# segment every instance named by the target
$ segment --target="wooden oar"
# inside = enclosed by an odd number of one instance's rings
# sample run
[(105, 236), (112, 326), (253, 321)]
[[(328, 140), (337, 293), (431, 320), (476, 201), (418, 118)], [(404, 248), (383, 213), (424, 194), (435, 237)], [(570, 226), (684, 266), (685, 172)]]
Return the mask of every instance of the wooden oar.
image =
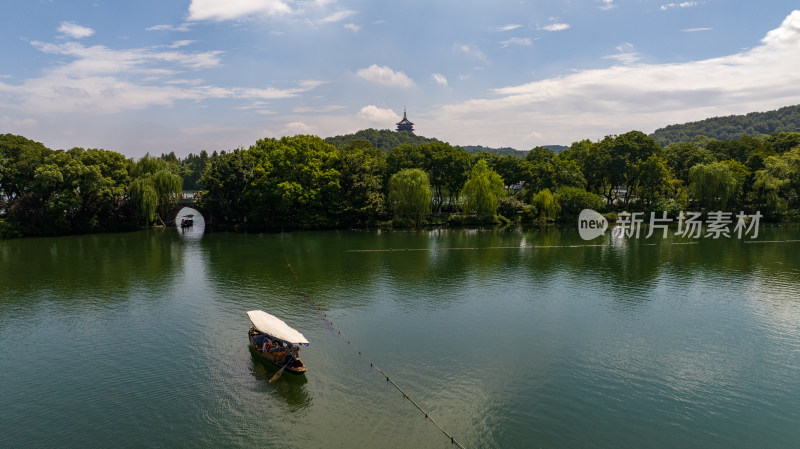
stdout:
[(285, 364), (269, 381), (270, 383), (274, 383), (275, 382), (281, 377), (282, 373), (284, 370), (292, 360), (291, 360)]

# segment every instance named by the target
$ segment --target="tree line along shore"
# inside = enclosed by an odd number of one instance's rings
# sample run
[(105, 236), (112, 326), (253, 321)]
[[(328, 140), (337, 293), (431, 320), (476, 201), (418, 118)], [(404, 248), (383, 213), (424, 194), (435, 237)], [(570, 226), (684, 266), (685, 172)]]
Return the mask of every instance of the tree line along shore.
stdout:
[(200, 190), (196, 204), (208, 222), (218, 229), (240, 230), (316, 229), (430, 225), (441, 226), (541, 223), (573, 219), (585, 207), (612, 215), (624, 211), (664, 211), (674, 218), (681, 210), (761, 212), (766, 221), (797, 221), (800, 217), (800, 132), (779, 132), (719, 140), (703, 136), (662, 146), (656, 140), (636, 130), (595, 141), (580, 140), (558, 153), (542, 146), (516, 154), (468, 151), (434, 139), (412, 138), (401, 132), (371, 130), (381, 144), (356, 136), (323, 139), (312, 135), (260, 139), (248, 148), (220, 152), (191, 154), (182, 160), (173, 153), (132, 159), (114, 151), (95, 149), (52, 150), (28, 138), (9, 134), (0, 135), (0, 238), (134, 230), (163, 223), (182, 190)]

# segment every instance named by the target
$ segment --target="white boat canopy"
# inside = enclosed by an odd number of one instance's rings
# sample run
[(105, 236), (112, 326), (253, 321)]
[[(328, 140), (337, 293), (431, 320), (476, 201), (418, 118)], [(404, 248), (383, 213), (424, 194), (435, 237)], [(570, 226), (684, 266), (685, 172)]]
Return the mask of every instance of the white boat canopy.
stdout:
[(260, 310), (253, 310), (247, 312), (249, 318), (256, 330), (269, 335), (275, 338), (291, 344), (302, 345), (308, 346), (309, 342), (302, 334), (288, 325), (280, 319), (270, 314)]

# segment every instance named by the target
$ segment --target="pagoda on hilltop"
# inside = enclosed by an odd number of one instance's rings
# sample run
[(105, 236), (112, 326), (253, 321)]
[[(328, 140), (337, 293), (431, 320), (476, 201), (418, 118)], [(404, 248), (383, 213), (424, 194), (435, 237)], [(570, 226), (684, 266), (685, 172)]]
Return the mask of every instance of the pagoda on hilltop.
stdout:
[(406, 109), (404, 107), (404, 114), (403, 118), (400, 122), (396, 123), (398, 132), (405, 131), (406, 131), (413, 134), (413, 123), (407, 119), (406, 113)]

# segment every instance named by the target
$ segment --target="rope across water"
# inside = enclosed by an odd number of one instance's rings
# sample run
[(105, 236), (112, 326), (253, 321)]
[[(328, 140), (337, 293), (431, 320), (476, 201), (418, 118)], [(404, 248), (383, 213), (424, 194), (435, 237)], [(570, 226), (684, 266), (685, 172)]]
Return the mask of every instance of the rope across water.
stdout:
[(288, 269), (292, 275), (301, 293), (309, 302), (323, 319), (340, 335), (344, 338), (348, 345), (353, 346), (359, 356), (363, 358), (369, 363), (371, 368), (375, 369), (379, 373), (393, 386), (402, 394), (403, 398), (408, 400), (413, 405), (450, 440), (451, 444), (462, 449), (466, 449), (453, 435), (448, 432), (435, 420), (430, 415), (381, 369), (350, 341), (333, 322), (322, 309), (303, 288), (297, 275), (288, 259), (284, 239), (284, 235), (282, 231), (281, 236), (281, 242), (285, 261)]

